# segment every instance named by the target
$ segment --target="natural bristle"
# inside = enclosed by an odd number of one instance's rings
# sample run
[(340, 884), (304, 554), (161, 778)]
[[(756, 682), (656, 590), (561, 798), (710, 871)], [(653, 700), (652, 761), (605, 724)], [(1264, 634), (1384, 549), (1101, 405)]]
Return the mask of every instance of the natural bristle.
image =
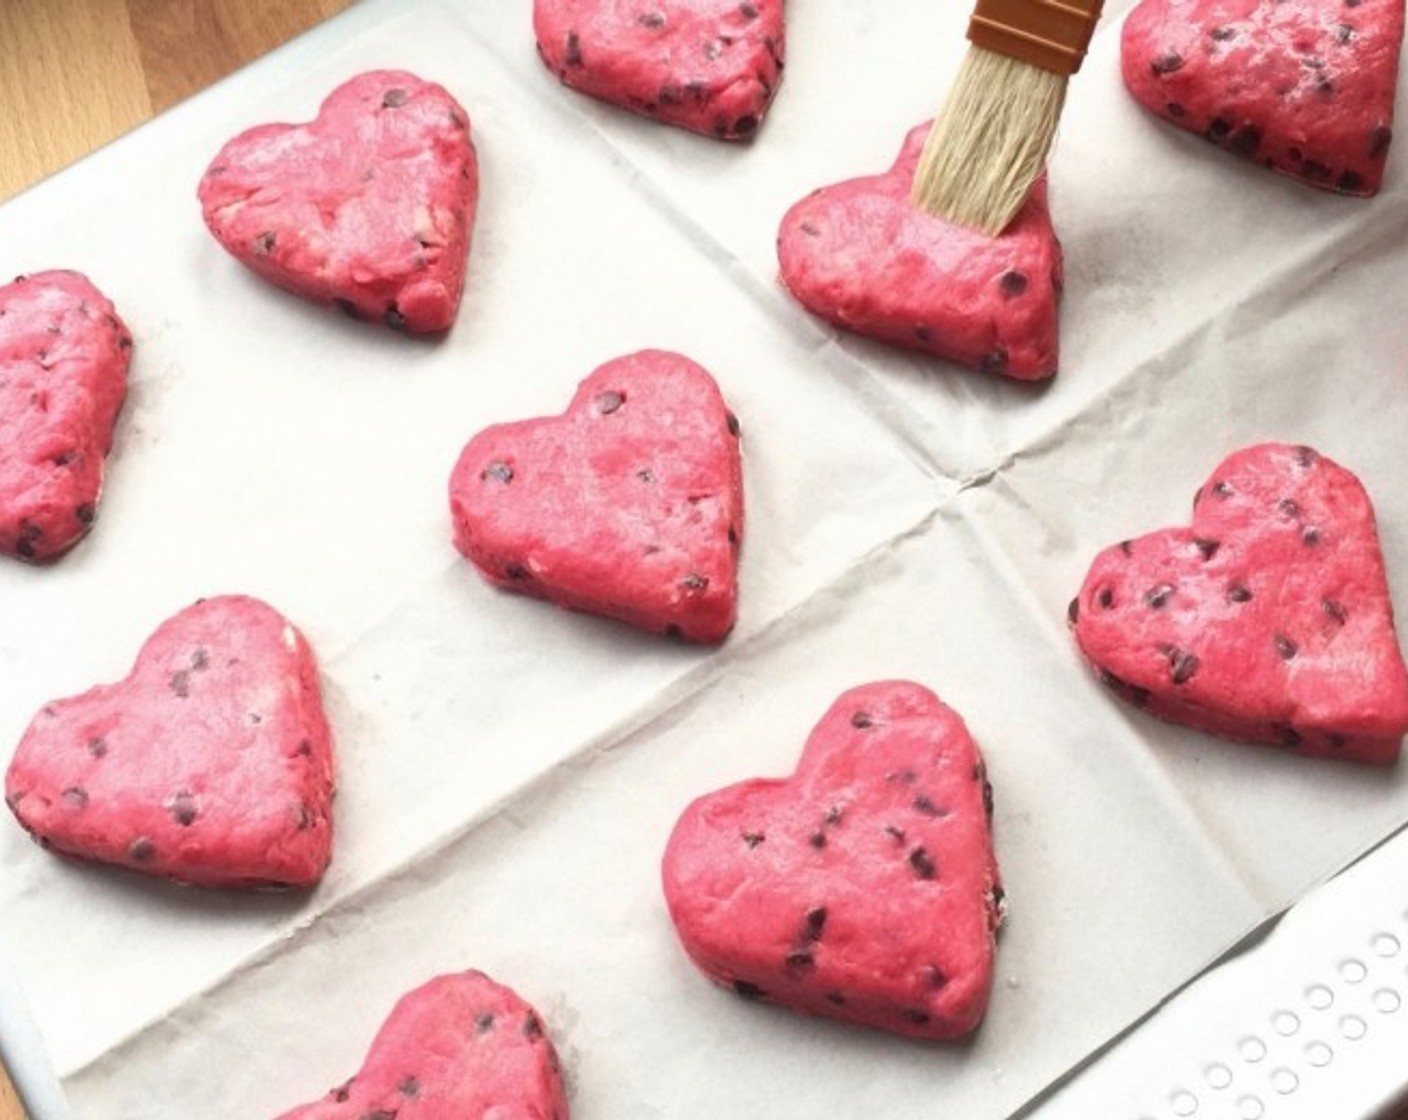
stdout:
[(995, 236), (1009, 225), (1044, 169), (1065, 100), (1068, 78), (986, 50), (971, 46), (943, 108), (927, 138), (913, 182), (912, 199), (914, 206), (940, 217)]

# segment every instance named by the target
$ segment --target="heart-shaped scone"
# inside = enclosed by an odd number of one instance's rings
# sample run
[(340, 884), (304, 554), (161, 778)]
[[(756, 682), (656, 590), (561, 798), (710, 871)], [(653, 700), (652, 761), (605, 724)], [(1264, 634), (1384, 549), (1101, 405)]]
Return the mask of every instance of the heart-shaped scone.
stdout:
[(744, 530), (739, 426), (710, 374), (680, 354), (645, 350), (607, 362), (583, 381), (564, 415), (497, 425), (477, 434), (464, 449), (449, 481), (455, 545), (493, 584), (577, 610), (609, 616), (643, 628), (706, 644), (724, 639), (736, 617), (738, 551)]
[(784, 55), (783, 0), (538, 0), (534, 2), (533, 22), (539, 53), (546, 66), (571, 88), (652, 118), (721, 139), (746, 139), (755, 134), (780, 82)]
[(303, 125), (269, 124), (251, 128), (226, 144), (201, 178), (199, 196), (207, 226), (225, 249), (266, 280), (317, 303), (336, 306), (352, 317), (377, 321), (411, 333), (444, 331), (453, 323), (460, 300), (478, 196), (477, 161), (467, 113), (444, 88), (402, 71), (373, 71), (355, 77), (328, 95), (314, 121)]
[(279, 887), (312, 885), (327, 867), (331, 850), (332, 748), (313, 655), (303, 636), (276, 611), (252, 597), (230, 596), (201, 600), (164, 622), (143, 646), (127, 679), (43, 706), (27, 730), (6, 774), (6, 801), (22, 825), (45, 846), (74, 857), (114, 864), (188, 883), (216, 887)]
[(22, 277), (0, 288), (0, 553), (31, 561), (51, 560), (67, 550), (89, 531), (95, 518), (102, 489), (105, 459), (112, 446), (114, 426), (124, 400), (133, 340), (111, 304), (83, 275), (69, 271), (49, 271)]
[(995, 935), (1003, 913), (1003, 894), (991, 839), (991, 792), (981, 755), (960, 717), (918, 684), (894, 680), (859, 687), (843, 693), (812, 732), (795, 773), (785, 780), (752, 780), (700, 797), (687, 808), (672, 833), (663, 861), (663, 885), (669, 911), (686, 952), (711, 979), (745, 997), (765, 999), (794, 1009), (930, 1040), (954, 1038), (974, 1030), (984, 1016), (992, 981)]
[(1266, 444), (1239, 451), (1222, 462), (1195, 496), (1192, 527), (1165, 529), (1106, 549), (1097, 556), (1069, 615), (1076, 641), (1109, 689), (1152, 714), (1229, 738), (1284, 746), (1301, 753), (1379, 763), (1395, 761), (1408, 725), (1408, 675), (1399, 649), (1373, 509), (1361, 483), (1347, 470), (1306, 447)]
[(1063, 278), (1061, 249), (1048, 212), (1045, 179), (1039, 181), (1013, 223), (1000, 236), (992, 237), (924, 213), (910, 204), (910, 186), (927, 133), (928, 125), (911, 130), (895, 164), (886, 174), (846, 181), (820, 189), (792, 206), (782, 220), (777, 247), (783, 282), (804, 307), (840, 327), (996, 374), (1023, 380), (1045, 379), (1056, 373), (1058, 354), (1058, 303)]
[(282, 1113), (278, 1120), (423, 1120), (568, 1120), (569, 1114), (558, 1059), (537, 1012), (512, 991), (476, 971), (440, 976), (402, 997), (379, 1030), (360, 1072), (317, 1102)]
[(1122, 69), (1126, 85), (1137, 101), (1155, 114), (1226, 149), (1316, 187), (1356, 196), (1373, 196), (1381, 186), (1392, 130), (1399, 55), (1404, 32), (1405, 0), (1143, 0), (1125, 20), (1122, 41)]

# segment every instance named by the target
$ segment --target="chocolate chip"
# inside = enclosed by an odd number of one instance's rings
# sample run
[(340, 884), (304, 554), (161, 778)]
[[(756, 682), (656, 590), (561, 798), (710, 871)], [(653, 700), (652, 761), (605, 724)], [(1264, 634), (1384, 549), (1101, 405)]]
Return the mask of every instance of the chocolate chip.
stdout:
[(1324, 598), (1321, 603), (1322, 611), (1342, 626), (1347, 620), (1347, 611), (1343, 604), (1336, 600)]
[(1234, 29), (1225, 25), (1222, 25), (1211, 29), (1210, 36), (1214, 41), (1221, 42), (1229, 41), (1235, 37), (1236, 33)]
[(827, 839), (824, 833), (819, 830), (812, 833), (809, 838), (809, 844), (815, 849), (819, 850), (826, 847)]
[(412, 1098), (418, 1096), (420, 1089), (420, 1084), (417, 1078), (413, 1076), (407, 1076), (398, 1087), (398, 1091), (404, 1096)]
[(704, 591), (709, 585), (708, 578), (696, 573), (687, 573), (680, 581), (680, 586), (685, 592), (696, 593)]
[(1231, 123), (1221, 118), (1213, 118), (1205, 132), (1206, 138), (1216, 143), (1222, 143), (1233, 129)]
[(529, 578), (529, 571), (524, 567), (517, 564), (509, 564), (505, 570), (505, 577), (514, 581), (520, 581)]
[(1370, 159), (1378, 159), (1385, 155), (1390, 146), (1392, 138), (1392, 130), (1387, 126), (1377, 126), (1369, 134), (1368, 155)]
[(83, 525), (88, 526), (94, 522), (96, 515), (96, 507), (91, 503), (83, 503), (76, 507), (74, 511), (75, 518)]
[(394, 301), (387, 309), (384, 314), (384, 321), (388, 327), (398, 330), (405, 330), (407, 322), (404, 316), (399, 310)]
[(1289, 747), (1297, 747), (1301, 745), (1302, 737), (1299, 732), (1289, 726), (1282, 726), (1277, 729), (1278, 738), (1283, 745)]
[(727, 538), (730, 544), (737, 545), (739, 541), (738, 533), (734, 526), (730, 525), (727, 532)]
[(736, 978), (731, 985), (736, 994), (745, 999), (753, 1000), (762, 998), (766, 993), (756, 984)]
[(497, 460), (490, 463), (481, 473), (481, 480), (493, 479), (498, 482), (506, 484), (514, 478), (514, 471), (510, 466), (502, 461)]
[(1196, 655), (1174, 648), (1169, 655), (1172, 682), (1176, 685), (1184, 684), (1195, 675), (1200, 665), (1200, 660)]
[(381, 104), (385, 108), (398, 108), (405, 104), (409, 96), (407, 90), (400, 88), (393, 88), (386, 91)]
[(921, 846), (911, 850), (908, 857), (908, 861), (912, 869), (918, 878), (928, 880), (935, 878), (938, 870), (926, 849)]
[(765, 840), (765, 836), (763, 833), (754, 831), (745, 831), (741, 835), (745, 844), (750, 850), (755, 848)]
[(732, 411), (726, 412), (726, 426), (729, 434), (736, 438), (740, 436), (741, 432), (741, 427), (737, 417)]
[(1009, 355), (1005, 347), (997, 346), (982, 357), (979, 367), (982, 372), (999, 374), (1004, 372), (1008, 369)]
[(1232, 487), (1225, 481), (1219, 480), (1212, 485), (1212, 493), (1217, 497), (1224, 500), (1232, 495), (1233, 491)]
[(164, 807), (181, 827), (189, 827), (196, 820), (198, 813), (196, 801), (194, 795), (188, 790), (183, 789), (167, 800)]
[(1101, 588), (1097, 594), (1097, 601), (1099, 606), (1103, 609), (1110, 609), (1114, 603), (1114, 596), (1113, 591), (1109, 586)]
[(1151, 69), (1154, 75), (1161, 76), (1178, 71), (1185, 65), (1185, 61), (1179, 53), (1171, 51), (1153, 59), (1151, 63)]
[(991, 821), (994, 811), (994, 790), (991, 782), (984, 778), (982, 785), (982, 799), (986, 817)]
[(356, 1078), (350, 1078), (347, 1082), (331, 1090), (329, 1095), (338, 1103), (343, 1103), (349, 1098), (351, 1085)]
[(1336, 35), (1337, 41), (1341, 44), (1346, 44), (1352, 40), (1355, 36), (1355, 30), (1351, 25), (1342, 23), (1337, 26), (1336, 31)]
[(1176, 120), (1186, 116), (1187, 109), (1180, 103), (1176, 102), (1168, 102), (1165, 106), (1165, 110), (1168, 115)]
[(169, 688), (180, 698), (187, 698), (189, 694), (189, 670), (179, 670), (171, 675), (169, 682)]
[(789, 952), (784, 959), (785, 967), (792, 971), (805, 971), (815, 967), (815, 961), (812, 953), (804, 949), (797, 949)]
[(535, 1013), (529, 1012), (525, 1017), (521, 1028), (521, 1032), (526, 1038), (535, 1039), (542, 1037), (543, 1033), (543, 1029), (541, 1021)]
[(1132, 555), (1132, 541), (1128, 540), (1123, 540), (1118, 543), (1118, 547), (1123, 554), (1127, 556)]
[(1156, 586), (1146, 594), (1145, 599), (1148, 606), (1154, 609), (1162, 609), (1170, 599), (1175, 589), (1171, 584), (1164, 583)]
[(683, 631), (679, 625), (672, 623), (666, 626), (664, 633), (667, 637), (678, 639), (683, 638)]
[(1298, 654), (1298, 645), (1290, 638), (1283, 634), (1275, 634), (1274, 639), (1274, 645), (1279, 656), (1284, 660), (1291, 660)]
[(568, 66), (579, 67), (583, 65), (580, 38), (576, 31), (570, 31), (567, 35), (565, 45), (565, 61)]
[[(299, 756), (306, 757), (311, 757), (312, 753), (312, 748), (311, 741), (307, 739), (302, 739), (296, 751)], [(255, 717), (254, 722), (259, 722), (259, 718)]]
[(826, 907), (816, 907), (809, 910), (806, 915), (803, 931), (803, 937), (807, 940), (815, 942), (821, 940), (828, 914)]
[(1027, 291), (1029, 283), (1027, 275), (1021, 271), (1008, 269), (999, 278), (999, 286), (1003, 296), (1010, 299), (1021, 295)]
[(747, 114), (738, 118), (733, 127), (733, 133), (740, 137), (746, 137), (751, 135), (757, 130), (758, 124), (758, 119), (755, 115)]
[(926, 795), (921, 795), (913, 801), (912, 806), (916, 811), (925, 816), (933, 818), (948, 816), (948, 810), (937, 805)]
[(137, 862), (148, 862), (155, 856), (155, 848), (151, 840), (146, 837), (138, 837), (129, 844), (128, 851), (129, 858)]
[(833, 826), (841, 822), (843, 815), (843, 808), (837, 804), (829, 807), (824, 817), (824, 822), (826, 825)]
[(73, 786), (64, 790), (62, 794), (63, 800), (72, 807), (80, 810), (85, 809), (89, 801), (89, 797), (85, 789), (79, 786)]
[(917, 779), (917, 773), (913, 769), (907, 768), (903, 770), (890, 771), (885, 776), (886, 782), (901, 782), (905, 784), (913, 784)]
[(1316, 528), (1312, 526), (1304, 528), (1301, 535), (1302, 541), (1305, 545), (1313, 547), (1319, 543), (1321, 536), (1320, 531)]
[(739, 4), (738, 10), (745, 19), (750, 21), (756, 19), (759, 14), (758, 8), (752, 3), (746, 1)]
[(652, 470), (648, 468), (643, 468), (635, 472), (635, 476), (639, 481), (648, 484), (656, 482), (656, 477)]
[(619, 410), (625, 400), (624, 394), (614, 390), (609, 390), (598, 394), (594, 402), (600, 415), (609, 415)]
[(1202, 555), (1204, 560), (1211, 560), (1218, 550), (1220, 546), (1220, 542), (1204, 538), (1194, 538), (1193, 543)]
[(637, 22), (643, 26), (652, 29), (658, 29), (665, 26), (666, 20), (664, 15), (658, 12), (648, 12), (638, 16)]
[(1281, 498), (1277, 504), (1277, 510), (1284, 516), (1290, 518), (1295, 518), (1299, 517), (1301, 511), (1297, 502), (1289, 498)]
[(102, 758), (108, 753), (108, 747), (106, 741), (100, 737), (90, 737), (86, 744), (86, 748), (92, 757), (97, 758)]
[(191, 666), (195, 671), (204, 671), (208, 668), (209, 662), (208, 651), (203, 647), (197, 647), (192, 655)]
[(495, 1020), (494, 1014), (488, 1012), (483, 1012), (476, 1016), (474, 1025), (478, 1033), (484, 1033), (493, 1028)]
[(1248, 125), (1238, 130), (1231, 138), (1228, 146), (1235, 152), (1244, 156), (1251, 156), (1258, 150), (1262, 142), (1262, 133), (1257, 127)]
[(267, 256), (275, 247), (277, 239), (275, 232), (267, 230), (256, 237), (253, 244), (253, 253), (257, 256)]
[(804, 221), (799, 224), (799, 230), (805, 235), (814, 237), (819, 236), (821, 232), (820, 228), (808, 221)]
[(1253, 596), (1251, 590), (1243, 584), (1237, 583), (1230, 585), (1227, 591), (1227, 600), (1234, 603), (1244, 603), (1251, 600)]
[(905, 1009), (902, 1014), (906, 1020), (917, 1025), (922, 1025), (930, 1022), (930, 1015), (926, 1012), (920, 1009)]
[(905, 839), (905, 831), (901, 828), (892, 824), (884, 825), (884, 830), (896, 843), (903, 843)]
[(869, 728), (873, 726), (874, 721), (871, 715), (864, 711), (857, 711), (852, 714), (851, 720), (852, 726), (861, 729)]
[(1326, 181), (1331, 177), (1332, 173), (1330, 168), (1323, 164), (1312, 160), (1305, 160), (1300, 167), (1300, 174), (1306, 178), (1315, 181)]
[(1336, 182), (1336, 189), (1342, 193), (1355, 194), (1362, 192), (1364, 188), (1363, 176), (1356, 172), (1347, 170), (1343, 172)]
[(353, 319), (360, 320), (361, 315), (355, 303), (345, 298), (337, 298), (333, 300), (334, 305), (344, 314)]
[(931, 990), (940, 990), (948, 984), (949, 979), (944, 970), (935, 965), (927, 965), (925, 971), (926, 983)]
[(914, 335), (917, 340), (922, 343), (927, 344), (933, 342), (933, 331), (927, 326), (923, 325), (919, 325), (914, 328)]
[(1078, 597), (1072, 599), (1068, 605), (1067, 614), (1069, 624), (1073, 625), (1077, 624), (1079, 615), (1079, 603)]

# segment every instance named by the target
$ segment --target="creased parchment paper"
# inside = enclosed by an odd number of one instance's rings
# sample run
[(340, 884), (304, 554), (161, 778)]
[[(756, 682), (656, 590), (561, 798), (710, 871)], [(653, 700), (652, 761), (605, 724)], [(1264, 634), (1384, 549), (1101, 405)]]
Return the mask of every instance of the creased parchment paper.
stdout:
[[(11, 826), (0, 829), (0, 939), (78, 1113), (85, 1118), (269, 1117), (346, 1079), (396, 997), (439, 971), (481, 967), (540, 1007), (564, 1055), (575, 1117), (1009, 1115), (1214, 957), (1408, 817), (1404, 776), (1225, 744), (1122, 708), (1092, 680), (1065, 632), (1064, 609), (1097, 549), (1187, 517), (1193, 491), (1228, 451), (1266, 438), (1309, 443), (1357, 472), (1376, 501), (1393, 590), (1408, 596), (1408, 490), (1403, 475), (1408, 169), (1395, 149), (1384, 194), (1371, 203), (1326, 196), (1244, 164), (1139, 112), (1118, 83), (1117, 26), (1130, 4), (1113, 3), (1071, 97), (1051, 174), (1055, 222), (1067, 250), (1062, 373), (1046, 388), (1017, 385), (835, 333), (802, 313), (778, 287), (772, 241), (784, 208), (815, 186), (888, 167), (907, 129), (931, 113), (957, 66), (966, 11), (921, 0), (791, 5), (786, 79), (755, 144), (733, 148), (636, 119), (563, 90), (534, 57), (527, 2), (367, 2), (0, 209), (0, 262), (12, 272), (79, 267), (113, 298), (137, 337), (132, 386), (95, 534), (53, 568), (0, 567), (0, 743), (14, 743), (43, 702), (121, 676), (154, 626), (198, 596), (239, 591), (263, 596), (306, 631), (322, 667), (340, 767), (334, 867), (312, 894), (237, 896), (190, 890), (54, 860)], [(658, 888), (658, 861), (675, 816), (692, 797), (733, 780), (789, 771), (811, 726), (843, 688), (888, 676), (918, 679), (963, 713), (989, 758), (1010, 912), (989, 1019), (968, 1044), (929, 1047), (743, 1003), (705, 983), (677, 949)], [(647, 345), (681, 350), (711, 369), (743, 425), (747, 513), (740, 626), (719, 650), (686, 647), (493, 591), (452, 550), (445, 487), (459, 447), (487, 423), (562, 410), (577, 382), (603, 360)], [(193, 192), (201, 171), (224, 139), (255, 122), (308, 119), (333, 85), (376, 67), (405, 67), (447, 86), (469, 111), (482, 165), (482, 196), (464, 308), (446, 340), (414, 341), (303, 305), (243, 272), (204, 232)]]

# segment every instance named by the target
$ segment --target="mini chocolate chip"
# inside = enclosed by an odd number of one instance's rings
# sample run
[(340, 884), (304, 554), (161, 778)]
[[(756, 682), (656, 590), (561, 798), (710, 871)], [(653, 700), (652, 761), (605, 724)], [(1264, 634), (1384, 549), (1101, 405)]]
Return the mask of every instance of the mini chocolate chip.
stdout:
[(1283, 498), (1278, 501), (1277, 506), (1278, 511), (1284, 516), (1290, 518), (1297, 518), (1300, 514), (1301, 510), (1297, 502), (1289, 498)]
[(187, 698), (189, 694), (189, 670), (179, 670), (171, 675), (169, 682), (169, 688), (180, 698)]
[(836, 805), (829, 807), (824, 817), (824, 824), (833, 826), (841, 822), (843, 815), (843, 807)]
[(812, 833), (809, 838), (809, 845), (818, 850), (826, 847), (827, 839), (823, 832), (819, 830)]
[(394, 301), (386, 310), (384, 314), (384, 321), (388, 327), (398, 330), (405, 330), (407, 322), (404, 316), (399, 310)]
[(1276, 634), (1274, 638), (1274, 644), (1277, 652), (1283, 660), (1292, 660), (1298, 653), (1298, 645), (1288, 636), (1281, 634)]
[(1169, 655), (1172, 682), (1177, 685), (1185, 683), (1195, 675), (1200, 665), (1200, 660), (1196, 655), (1181, 650), (1173, 649)]
[(937, 869), (931, 857), (925, 848), (921, 846), (911, 850), (908, 857), (908, 861), (916, 876), (927, 881), (936, 877)]
[(1372, 159), (1377, 159), (1385, 155), (1390, 146), (1392, 138), (1392, 129), (1382, 125), (1374, 128), (1369, 134), (1368, 157)]
[(745, 19), (750, 21), (757, 18), (759, 14), (758, 8), (752, 3), (744, 1), (738, 5), (739, 12)]
[(991, 782), (984, 778), (982, 785), (982, 799), (986, 817), (991, 821), (994, 811), (994, 790)]
[(1011, 299), (1021, 295), (1027, 291), (1029, 284), (1028, 276), (1023, 272), (1012, 268), (1001, 274), (998, 281), (1001, 293), (1006, 298)]
[(1300, 172), (1305, 178), (1317, 181), (1324, 181), (1329, 179), (1332, 173), (1330, 168), (1323, 164), (1312, 160), (1306, 160), (1301, 164)]
[(266, 231), (256, 237), (253, 244), (253, 253), (257, 256), (267, 256), (275, 247), (277, 239), (276, 233), (272, 231)]
[[(1322, 78), (1316, 82), (1316, 91), (1322, 96), (1328, 98), (1334, 94), (1335, 88), (1333, 81), (1328, 78)], [(1328, 171), (1326, 176), (1328, 178)]]
[(1009, 355), (1005, 347), (997, 346), (982, 357), (979, 368), (982, 372), (993, 373), (1003, 373), (1008, 369)]
[(750, 850), (755, 848), (765, 840), (765, 836), (763, 833), (754, 831), (745, 831), (741, 835), (745, 844)]
[(695, 593), (704, 591), (709, 585), (709, 579), (696, 573), (687, 573), (680, 581), (681, 588), (687, 592)]
[(927, 965), (924, 970), (928, 987), (933, 990), (940, 990), (948, 984), (949, 979), (943, 969), (935, 965)]
[(1172, 51), (1157, 57), (1151, 63), (1151, 69), (1154, 75), (1161, 76), (1178, 71), (1185, 65), (1185, 61), (1179, 53)]
[(917, 774), (913, 769), (907, 768), (903, 770), (890, 771), (885, 776), (886, 782), (901, 782), (905, 784), (913, 784), (917, 779)]
[(191, 662), (191, 667), (197, 671), (204, 671), (208, 668), (209, 662), (208, 652), (205, 647), (197, 647), (193, 652)]
[(664, 633), (667, 637), (678, 639), (683, 638), (683, 631), (679, 625), (672, 623), (666, 626)]
[(635, 472), (635, 477), (640, 481), (648, 484), (656, 482), (656, 476), (650, 468), (643, 468)]
[(498, 482), (506, 484), (514, 478), (514, 471), (510, 466), (502, 461), (497, 460), (490, 463), (481, 473), (481, 480), (493, 479)]
[(91, 503), (84, 503), (76, 507), (74, 511), (75, 518), (82, 524), (86, 526), (90, 525), (94, 522), (96, 515), (96, 507)]
[(1165, 106), (1165, 110), (1168, 115), (1176, 120), (1186, 116), (1187, 110), (1181, 103), (1169, 101)]
[(92, 757), (97, 758), (102, 758), (108, 753), (108, 747), (106, 741), (100, 737), (90, 737), (86, 744), (86, 748)]
[(361, 315), (355, 303), (345, 298), (337, 298), (333, 300), (334, 305), (344, 314), (350, 318), (360, 320)]
[(1319, 543), (1321, 536), (1320, 531), (1315, 527), (1311, 526), (1303, 529), (1301, 536), (1304, 544), (1313, 547)]
[(151, 840), (146, 837), (138, 837), (129, 844), (128, 851), (129, 858), (137, 862), (148, 862), (155, 856), (155, 848)]
[(1127, 556), (1132, 555), (1132, 541), (1127, 539), (1119, 542), (1118, 547), (1123, 554)]
[(816, 907), (809, 910), (806, 915), (803, 935), (807, 940), (816, 941), (821, 939), (828, 915), (827, 909), (823, 907)]
[(735, 979), (732, 984), (733, 991), (742, 998), (752, 1000), (762, 998), (765, 993), (758, 985), (741, 979)]
[(807, 221), (802, 221), (798, 227), (803, 234), (814, 237), (820, 235), (821, 231), (817, 226), (812, 223)]
[(529, 571), (524, 567), (517, 564), (509, 564), (505, 570), (505, 577), (514, 581), (520, 581), (529, 578)]
[(1282, 744), (1288, 747), (1297, 747), (1301, 744), (1302, 740), (1300, 733), (1290, 726), (1278, 727), (1278, 736)]
[(1345, 44), (1351, 41), (1355, 36), (1355, 30), (1351, 25), (1345, 24), (1338, 24), (1336, 30), (1336, 35), (1337, 41), (1341, 44)]
[(1079, 615), (1079, 602), (1078, 597), (1072, 599), (1068, 605), (1067, 614), (1069, 624), (1073, 625), (1077, 624)]
[(484, 1033), (493, 1028), (495, 1020), (494, 1014), (488, 1012), (483, 1012), (476, 1016), (474, 1025), (478, 1033)]
[(665, 16), (658, 12), (648, 12), (638, 16), (637, 22), (643, 26), (652, 29), (658, 29), (664, 26), (666, 22)]
[(745, 114), (737, 119), (732, 130), (736, 136), (745, 137), (751, 135), (757, 130), (758, 124), (758, 119), (755, 115), (749, 114)]
[[(303, 738), (300, 742), (296, 752), (299, 756), (306, 757), (311, 757), (312, 753), (312, 748), (311, 741)], [(254, 722), (259, 722), (257, 717)]]
[(926, 1012), (920, 1009), (905, 1009), (903, 1012), (903, 1017), (910, 1022), (919, 1025), (927, 1024), (930, 1020), (930, 1015)]
[(330, 1091), (330, 1096), (338, 1103), (343, 1103), (349, 1098), (351, 1085), (356, 1078), (350, 1078), (348, 1081)]
[(884, 825), (884, 830), (896, 843), (903, 843), (906, 835), (903, 829), (892, 824)]
[(921, 795), (912, 802), (912, 807), (922, 815), (933, 818), (948, 816), (948, 810), (937, 805), (926, 795)]
[(789, 952), (784, 959), (784, 964), (789, 970), (802, 971), (814, 968), (815, 962), (812, 953), (803, 949), (797, 949)]
[(933, 331), (927, 326), (923, 325), (919, 325), (914, 328), (914, 336), (919, 342), (927, 344), (933, 342)]
[(1221, 25), (1212, 29), (1209, 36), (1215, 41), (1222, 42), (1230, 40), (1235, 37), (1236, 33), (1234, 29), (1225, 25)]
[(1258, 150), (1262, 142), (1262, 132), (1254, 126), (1248, 125), (1238, 130), (1231, 138), (1229, 145), (1234, 152), (1246, 156), (1251, 156)]
[(409, 96), (407, 90), (398, 87), (387, 90), (384, 95), (382, 102), (383, 108), (398, 108), (405, 104)]
[(1110, 609), (1114, 604), (1114, 596), (1113, 591), (1109, 586), (1101, 588), (1097, 594), (1097, 603), (1103, 609)]
[(608, 415), (617, 411), (625, 401), (624, 394), (614, 390), (608, 390), (597, 395), (595, 402), (598, 412), (603, 415)]
[(178, 824), (183, 827), (188, 827), (197, 819), (198, 811), (194, 795), (188, 790), (183, 789), (168, 799), (164, 806)]
[(730, 544), (737, 545), (739, 541), (739, 537), (736, 529), (734, 526), (730, 525), (727, 531), (727, 538)]
[(1146, 594), (1145, 599), (1148, 606), (1154, 609), (1162, 609), (1171, 597), (1174, 591), (1174, 586), (1164, 583), (1156, 586)]
[(1347, 621), (1347, 611), (1343, 604), (1336, 600), (1324, 598), (1321, 603), (1322, 611), (1342, 625)]
[(1202, 555), (1204, 560), (1211, 560), (1218, 550), (1221, 542), (1204, 538), (1194, 538), (1193, 543)]
[(73, 786), (64, 790), (62, 794), (63, 800), (72, 807), (80, 810), (86, 808), (89, 798), (86, 790), (79, 786)]
[(398, 1085), (398, 1090), (403, 1096), (410, 1097), (417, 1097), (421, 1088), (418, 1079), (413, 1076), (408, 1076)]
[(533, 1039), (540, 1038), (543, 1034), (543, 1029), (541, 1021), (535, 1013), (529, 1012), (525, 1017), (521, 1029), (521, 1033), (526, 1037)]
[(729, 434), (735, 437), (739, 437), (741, 433), (741, 427), (737, 417), (732, 411), (726, 412), (726, 426)]
[(857, 711), (852, 714), (851, 720), (852, 726), (861, 729), (872, 727), (874, 722), (870, 714), (864, 711)]
[(1230, 585), (1227, 591), (1227, 598), (1230, 602), (1239, 603), (1244, 603), (1251, 600), (1253, 596), (1251, 590), (1243, 584), (1237, 583)]
[(1206, 138), (1216, 143), (1222, 143), (1232, 130), (1232, 125), (1223, 118), (1213, 118), (1205, 131)]
[(67, 466), (79, 457), (77, 449), (73, 448), (69, 448), (52, 457), (51, 462), (57, 467)]
[(1220, 499), (1225, 499), (1231, 496), (1233, 492), (1232, 487), (1226, 481), (1220, 480), (1213, 484), (1212, 491), (1214, 495)]
[(569, 31), (566, 37), (565, 48), (565, 61), (568, 66), (579, 67), (583, 65), (580, 38), (576, 31)]
[(1351, 170), (1344, 171), (1336, 182), (1336, 189), (1342, 193), (1355, 194), (1360, 193), (1364, 188), (1364, 181), (1362, 175)]

